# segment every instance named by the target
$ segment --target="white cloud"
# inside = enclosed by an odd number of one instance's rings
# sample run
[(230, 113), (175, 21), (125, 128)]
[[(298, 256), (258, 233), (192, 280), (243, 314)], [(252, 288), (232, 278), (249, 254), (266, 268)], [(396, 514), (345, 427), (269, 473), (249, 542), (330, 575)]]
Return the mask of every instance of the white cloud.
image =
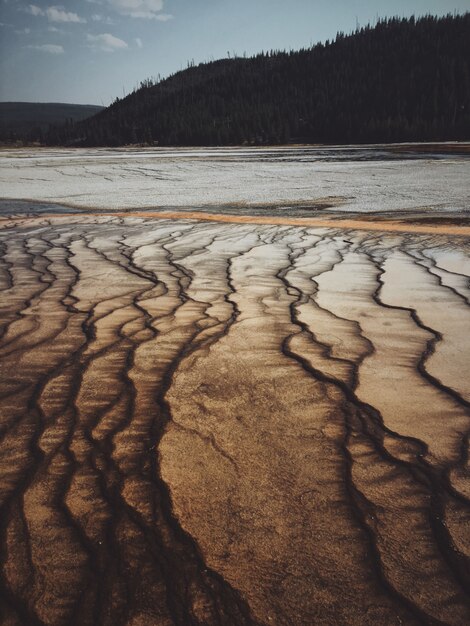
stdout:
[(143, 47), (143, 43), (141, 39), (140, 38), (136, 38), (135, 41), (138, 48), (142, 49)]
[(79, 17), (77, 13), (66, 11), (62, 6), (51, 6), (44, 9), (36, 5), (30, 4), (22, 10), (34, 16), (46, 16), (49, 22), (58, 23), (86, 23), (85, 19)]
[(20, 30), (15, 30), (15, 33), (18, 34), (29, 34), (31, 33), (31, 29), (29, 28), (25, 28)]
[(69, 12), (65, 11), (62, 7), (56, 6), (52, 6), (47, 8), (45, 12), (50, 22), (61, 23), (85, 23), (86, 20), (78, 16), (78, 14), (73, 12)]
[(43, 44), (41, 45), (31, 45), (27, 46), (28, 48), (38, 50), (52, 54), (63, 54), (64, 50), (63, 46), (59, 45), (51, 44)]
[(24, 11), (34, 16), (44, 16), (45, 14), (44, 10), (39, 7), (36, 5), (31, 4), (23, 10), (26, 10)]
[(104, 34), (95, 35), (87, 34), (87, 40), (92, 44), (92, 47), (100, 49), (107, 52), (113, 52), (117, 50), (124, 49), (128, 48), (128, 44), (124, 41), (116, 37), (109, 33), (102, 33)]
[(107, 0), (109, 5), (115, 9), (120, 14), (136, 18), (150, 19), (154, 19), (162, 21), (166, 21), (172, 18), (172, 16), (168, 14), (161, 14), (164, 4), (163, 0)]
[(91, 16), (91, 20), (95, 22), (100, 22), (106, 24), (114, 24), (113, 20), (110, 17), (101, 15), (102, 14), (94, 14)]
[(49, 26), (48, 29), (49, 32), (59, 33), (63, 32), (58, 28), (54, 26)]

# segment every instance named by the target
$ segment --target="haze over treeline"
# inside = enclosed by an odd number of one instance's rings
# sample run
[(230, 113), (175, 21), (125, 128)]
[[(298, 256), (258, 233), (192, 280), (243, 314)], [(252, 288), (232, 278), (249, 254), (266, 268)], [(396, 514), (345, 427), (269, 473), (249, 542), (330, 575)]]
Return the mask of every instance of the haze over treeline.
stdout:
[(366, 26), (347, 36), (340, 32), (335, 40), (294, 52), (269, 51), (250, 58), (230, 58), (190, 67), (159, 82), (145, 81), (140, 88), (88, 120), (54, 129), (41, 138), (49, 144), (82, 145), (120, 145), (140, 143), (166, 145), (276, 144), (296, 141), (333, 143), (458, 140), (470, 139), (470, 13), (439, 18), (430, 16), (406, 19), (395, 18), (379, 21), (374, 27)]
[(24, 138), (40, 139), (51, 125), (59, 125), (68, 121), (79, 121), (92, 116), (104, 108), (103, 106), (60, 103), (1, 102), (0, 103), (0, 140), (13, 141)]

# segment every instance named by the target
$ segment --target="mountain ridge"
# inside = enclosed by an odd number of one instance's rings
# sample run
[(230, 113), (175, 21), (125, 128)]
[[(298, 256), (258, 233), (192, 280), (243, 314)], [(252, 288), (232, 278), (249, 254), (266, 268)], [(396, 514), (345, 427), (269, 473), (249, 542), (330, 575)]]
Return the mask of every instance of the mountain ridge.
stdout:
[(50, 126), (64, 123), (68, 120), (79, 121), (95, 114), (105, 108), (98, 105), (50, 102), (2, 101), (0, 105), (0, 139), (5, 141), (25, 140), (40, 141)]
[(272, 51), (251, 57), (227, 58), (188, 67), (159, 82), (143, 81), (138, 89), (84, 122), (56, 129), (48, 134), (47, 141), (52, 144), (101, 145), (121, 145), (137, 143), (165, 145), (263, 145), (295, 142), (312, 143), (364, 143), (410, 141), (437, 141), (470, 139), (470, 13), (442, 17), (390, 18), (360, 29), (349, 35), (339, 33), (334, 41), (317, 44), (311, 48), (287, 52)]

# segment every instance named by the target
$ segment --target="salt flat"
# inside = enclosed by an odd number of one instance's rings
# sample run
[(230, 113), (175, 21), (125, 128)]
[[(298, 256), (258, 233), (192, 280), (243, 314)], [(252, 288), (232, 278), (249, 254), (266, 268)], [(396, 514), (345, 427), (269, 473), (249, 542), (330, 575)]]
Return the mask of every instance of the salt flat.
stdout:
[(2, 198), (55, 202), (70, 206), (109, 210), (134, 208), (211, 207), (218, 211), (223, 210), (223, 205), (264, 205), (302, 203), (311, 214), (317, 204), (328, 205), (332, 211), (377, 212), (420, 210), (469, 213), (470, 181), (468, 156), (440, 153), (421, 154), (409, 152), (393, 152), (388, 149), (359, 147), (354, 149), (337, 148), (323, 149), (306, 148), (186, 149), (92, 149), (32, 149), (4, 151), (0, 154), (0, 181)]
[[(333, 158), (330, 150), (242, 150), (90, 151), (20, 151), (2, 155), (2, 196), (30, 202), (3, 201), (0, 222), (0, 596), (7, 626), (124, 625), (128, 626), (245, 625), (308, 626), (422, 624), (462, 626), (469, 623), (470, 501), (469, 433), (470, 268), (468, 228), (460, 225), (468, 211), (468, 160), (458, 156), (419, 158), (341, 150)], [(307, 223), (320, 212), (326, 224), (322, 228)], [(206, 219), (193, 219), (199, 208), (207, 212)], [(177, 207), (172, 218), (158, 210)], [(79, 207), (68, 214), (59, 204)]]

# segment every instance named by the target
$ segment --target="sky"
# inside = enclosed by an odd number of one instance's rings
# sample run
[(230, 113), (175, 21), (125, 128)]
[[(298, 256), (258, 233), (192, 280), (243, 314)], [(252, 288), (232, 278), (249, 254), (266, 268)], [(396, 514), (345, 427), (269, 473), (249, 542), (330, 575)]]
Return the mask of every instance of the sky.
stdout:
[(143, 80), (150, 77), (165, 77), (187, 66), (189, 61), (197, 63), (234, 55), (252, 54), (273, 49), (299, 49), (334, 37), (338, 31), (348, 32), (387, 16), (433, 15), (470, 11), (470, 0), (56, 0), (61, 4), (54, 4), (55, 0), (0, 0), (0, 101), (59, 102), (106, 105), (134, 89)]

